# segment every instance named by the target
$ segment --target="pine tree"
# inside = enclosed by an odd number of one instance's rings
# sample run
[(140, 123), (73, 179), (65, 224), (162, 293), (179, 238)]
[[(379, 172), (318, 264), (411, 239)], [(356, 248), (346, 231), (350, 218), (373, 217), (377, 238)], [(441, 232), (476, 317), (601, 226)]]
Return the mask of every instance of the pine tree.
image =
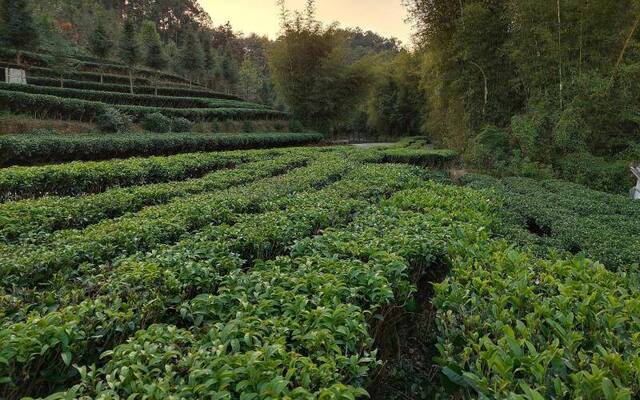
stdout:
[(242, 97), (246, 100), (254, 102), (258, 100), (258, 91), (261, 85), (260, 78), (260, 72), (249, 54), (246, 54), (244, 58), (242, 65), (239, 72), (239, 84)]
[(89, 47), (92, 54), (101, 59), (106, 59), (110, 54), (114, 44), (101, 22), (100, 22), (92, 33), (89, 39)]
[[(150, 26), (146, 27), (144, 36), (145, 38), (146, 52), (144, 62), (147, 67), (157, 71), (164, 69), (167, 64), (167, 60), (165, 56), (159, 34), (157, 32), (154, 25), (152, 30)], [(156, 78), (154, 83), (155, 89), (155, 93), (157, 96), (157, 80)]]
[(38, 42), (38, 34), (31, 13), (28, 9), (28, 5), (26, 0), (11, 0), (4, 3), (5, 9), (3, 13), (6, 19), (5, 34), (7, 43), (11, 46), (17, 49), (16, 61), (19, 66), (21, 63), (22, 50), (34, 48)]
[(204, 53), (203, 48), (198, 39), (195, 32), (193, 30), (189, 30), (186, 35), (185, 42), (181, 50), (181, 55), (180, 60), (182, 69), (187, 72), (191, 80), (197, 73), (203, 69), (204, 63)]
[(135, 66), (139, 61), (140, 55), (139, 46), (138, 46), (135, 28), (132, 21), (129, 19), (125, 22), (120, 41), (120, 59), (129, 67), (130, 83), (130, 91), (132, 95), (134, 92), (134, 77), (133, 75)]
[(63, 38), (59, 36), (54, 36), (47, 47), (49, 54), (50, 52), (51, 57), (48, 64), (50, 69), (59, 77), (60, 83), (60, 87), (64, 89), (64, 78), (65, 74), (77, 69), (79, 65), (77, 60), (73, 59), (72, 49), (69, 43)]
[[(101, 59), (106, 59), (110, 54), (114, 44), (112, 40), (109, 36), (104, 27), (102, 23), (98, 23), (96, 28), (91, 35), (89, 39), (89, 47), (92, 54)], [(100, 72), (100, 82), (103, 83), (104, 79), (103, 77), (104, 75), (101, 67)]]

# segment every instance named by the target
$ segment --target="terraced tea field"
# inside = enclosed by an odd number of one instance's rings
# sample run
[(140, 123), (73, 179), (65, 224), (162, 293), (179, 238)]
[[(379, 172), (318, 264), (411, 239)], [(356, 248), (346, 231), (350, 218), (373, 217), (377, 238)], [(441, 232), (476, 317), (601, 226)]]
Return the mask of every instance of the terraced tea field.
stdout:
[[(539, 399), (546, 398), (625, 399), (639, 394), (640, 304), (637, 298), (638, 269), (627, 264), (614, 271), (579, 256), (531, 252), (526, 242), (507, 242), (503, 237), (505, 197), (496, 197), (495, 192), (455, 186), (437, 168), (451, 161), (450, 153), (409, 148), (359, 149), (346, 146), (233, 151), (0, 169), (1, 194), (0, 215), (0, 397), (103, 398), (350, 399), (372, 394), (377, 398), (401, 398), (403, 392), (423, 397)], [(425, 370), (412, 377), (421, 387), (397, 387), (397, 360), (405, 355), (387, 343), (414, 340), (433, 354)], [(433, 335), (401, 336), (400, 320), (415, 318), (429, 303), (431, 312), (420, 316)]]
[(26, 64), (16, 65), (11, 61), (16, 53), (3, 48), (0, 52), (0, 67), (25, 69), (28, 85), (0, 83), (0, 110), (27, 115), (41, 119), (58, 119), (91, 122), (95, 122), (115, 111), (127, 116), (132, 122), (144, 124), (149, 118), (166, 122), (157, 128), (161, 132), (188, 132), (189, 128), (170, 127), (172, 119), (183, 119), (190, 123), (232, 120), (257, 121), (288, 120), (287, 114), (260, 104), (248, 102), (232, 94), (216, 92), (193, 83), (182, 77), (164, 72), (141, 69), (134, 70), (134, 82), (130, 85), (129, 68), (123, 65), (104, 60), (72, 60), (77, 70), (61, 72), (50, 65), (53, 61), (51, 55), (28, 52), (23, 54)]

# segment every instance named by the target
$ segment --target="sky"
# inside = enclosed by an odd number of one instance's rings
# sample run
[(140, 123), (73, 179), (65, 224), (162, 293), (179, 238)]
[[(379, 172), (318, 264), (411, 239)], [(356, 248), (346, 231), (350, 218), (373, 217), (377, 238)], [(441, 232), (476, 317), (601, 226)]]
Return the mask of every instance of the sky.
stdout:
[[(395, 37), (401, 40), (406, 45), (410, 45), (410, 25), (405, 22), (406, 12), (401, 4), (401, 0), (317, 0), (317, 18), (321, 21), (326, 23), (339, 22), (341, 27), (354, 27), (358, 26), (365, 30), (371, 30), (387, 37)], [(200, 0), (200, 4), (211, 16), (215, 24), (219, 25), (229, 21), (235, 30), (248, 34), (253, 32), (275, 38), (279, 30), (279, 13), (276, 4), (276, 0)], [(287, 8), (294, 10), (304, 10), (305, 0), (287, 0)]]

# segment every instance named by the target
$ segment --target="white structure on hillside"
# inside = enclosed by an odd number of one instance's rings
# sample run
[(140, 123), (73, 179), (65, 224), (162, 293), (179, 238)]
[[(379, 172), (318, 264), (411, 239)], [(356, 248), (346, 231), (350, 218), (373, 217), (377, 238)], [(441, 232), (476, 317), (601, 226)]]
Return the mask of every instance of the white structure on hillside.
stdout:
[(4, 83), (23, 84), (27, 84), (26, 71), (22, 69), (8, 68), (3, 68), (4, 72)]
[(632, 165), (631, 170), (634, 175), (635, 175), (638, 180), (636, 187), (632, 188), (631, 191), (631, 197), (636, 200), (640, 200), (640, 165), (633, 167)]

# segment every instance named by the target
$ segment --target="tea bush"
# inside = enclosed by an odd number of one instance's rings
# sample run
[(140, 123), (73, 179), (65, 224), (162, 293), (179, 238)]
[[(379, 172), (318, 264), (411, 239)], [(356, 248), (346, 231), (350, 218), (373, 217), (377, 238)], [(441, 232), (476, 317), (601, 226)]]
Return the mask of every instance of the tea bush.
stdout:
[(172, 120), (160, 113), (153, 113), (145, 116), (142, 122), (144, 129), (151, 132), (160, 133), (166, 133), (171, 132), (172, 128)]
[(179, 118), (174, 118), (172, 121), (172, 131), (178, 133), (186, 133), (191, 131), (193, 127), (193, 123), (187, 119), (178, 117)]
[(0, 166), (47, 164), (57, 162), (103, 160), (117, 158), (169, 155), (182, 153), (281, 147), (317, 143), (324, 137), (320, 134), (308, 133), (284, 133), (222, 134), (176, 133), (159, 135), (150, 133), (138, 133), (129, 135), (112, 134), (82, 135), (0, 135), (0, 152), (3, 156), (0, 160)]
[[(414, 313), (419, 300), (430, 310), (433, 335), (412, 338), (437, 357), (419, 360), (410, 371), (434, 376), (410, 381), (430, 384), (418, 393), (441, 398), (530, 399), (630, 399), (640, 396), (640, 304), (636, 294), (640, 276), (631, 256), (638, 235), (629, 221), (637, 220), (636, 202), (560, 182), (466, 176), (467, 187), (453, 186), (442, 174), (409, 164), (447, 165), (453, 155), (422, 148), (367, 149), (317, 148), (189, 155), (78, 164), (77, 187), (91, 187), (92, 173), (111, 184), (130, 173), (129, 187), (110, 187), (102, 193), (11, 202), (0, 205), (0, 359), (0, 397), (99, 398), (362, 398), (382, 365), (381, 333), (393, 331), (399, 321)], [(24, 168), (42, 178), (55, 167)], [(417, 394), (409, 384), (393, 393), (402, 397)], [(145, 179), (155, 169), (161, 170), (159, 183), (149, 184)], [(187, 181), (185, 171), (200, 167), (202, 173)], [(388, 340), (404, 346), (401, 332)], [(577, 257), (569, 243), (581, 243)], [(616, 238), (631, 237), (626, 248)], [(443, 282), (427, 282), (446, 274)], [(605, 266), (584, 255), (610, 263)]]
[(613, 270), (640, 262), (640, 225), (634, 222), (640, 220), (640, 204), (624, 196), (614, 195), (592, 190), (580, 185), (558, 180), (541, 181), (524, 178), (507, 178), (500, 180), (488, 177), (470, 175), (462, 179), (469, 187), (491, 191), (497, 205), (501, 204), (499, 224), (495, 229), (496, 233), (518, 244), (533, 247), (541, 256), (552, 250), (561, 250), (570, 254), (581, 255), (597, 260)]
[(131, 121), (128, 116), (123, 114), (117, 110), (112, 108), (106, 108), (98, 114), (96, 120), (96, 124), (101, 131), (106, 132), (116, 133), (125, 132), (129, 130), (131, 126)]

